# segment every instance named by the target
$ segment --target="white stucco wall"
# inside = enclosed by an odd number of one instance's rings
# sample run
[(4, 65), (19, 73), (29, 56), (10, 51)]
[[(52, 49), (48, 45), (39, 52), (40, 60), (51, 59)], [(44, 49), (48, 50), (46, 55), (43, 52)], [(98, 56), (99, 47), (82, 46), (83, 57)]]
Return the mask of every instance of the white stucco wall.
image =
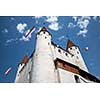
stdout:
[(64, 70), (60, 68), (58, 68), (59, 72), (60, 80), (61, 83), (75, 83), (75, 81), (74, 74), (68, 71)]
[(43, 82), (41, 83), (46, 82), (46, 83), (51, 82), (49, 83), (53, 82), (57, 82), (56, 81), (55, 67), (53, 59), (53, 55), (51, 51), (51, 37), (48, 32), (45, 32), (45, 34), (42, 32), (39, 33), (41, 34), (37, 35), (37, 37), (36, 50), (34, 56), (33, 66), (32, 71), (32, 77), (31, 82)]

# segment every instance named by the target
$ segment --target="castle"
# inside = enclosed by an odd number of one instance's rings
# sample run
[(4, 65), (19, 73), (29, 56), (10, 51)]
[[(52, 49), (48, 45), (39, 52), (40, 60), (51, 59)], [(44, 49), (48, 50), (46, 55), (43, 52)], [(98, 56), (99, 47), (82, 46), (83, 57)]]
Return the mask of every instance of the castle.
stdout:
[(29, 58), (25, 55), (21, 63), (19, 64), (18, 69), (16, 76), (15, 82), (18, 83), (85, 83), (100, 82), (100, 80), (96, 78), (96, 77), (89, 73), (85, 63), (83, 59), (78, 46), (74, 44), (71, 40), (68, 40), (66, 50), (52, 42), (51, 40), (52, 36), (48, 30), (44, 27), (42, 27), (40, 31), (37, 33), (36, 40), (36, 46), (35, 50)]

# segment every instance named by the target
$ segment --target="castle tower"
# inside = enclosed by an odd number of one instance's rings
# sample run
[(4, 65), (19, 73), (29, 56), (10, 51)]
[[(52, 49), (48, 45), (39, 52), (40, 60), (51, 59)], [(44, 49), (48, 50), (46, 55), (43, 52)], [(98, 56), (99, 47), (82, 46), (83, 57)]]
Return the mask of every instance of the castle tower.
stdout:
[[(24, 77), (22, 80), (21, 73), (20, 75), (21, 71), (25, 68), (24, 67), (28, 60), (28, 56), (26, 54), (19, 65), (18, 70), (16, 76), (15, 82), (23, 82)], [(22, 75), (23, 77), (24, 72)]]
[(67, 50), (69, 53), (73, 55), (75, 62), (74, 60), (75, 65), (79, 66), (81, 69), (87, 72), (88, 72), (88, 70), (86, 66), (80, 51), (78, 46), (74, 44), (71, 40), (68, 39), (67, 46)]
[(32, 72), (31, 82), (56, 82), (55, 67), (53, 58), (53, 54), (51, 48), (51, 36), (49, 32), (47, 31), (45, 27), (43, 27), (39, 33), (37, 33), (36, 49), (34, 54), (34, 58)]

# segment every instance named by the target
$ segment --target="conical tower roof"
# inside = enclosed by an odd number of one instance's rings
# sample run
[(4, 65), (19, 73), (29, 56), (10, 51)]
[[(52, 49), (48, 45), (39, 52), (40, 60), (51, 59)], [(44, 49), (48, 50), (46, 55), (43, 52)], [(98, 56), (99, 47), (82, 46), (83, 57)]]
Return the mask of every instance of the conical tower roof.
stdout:
[(39, 32), (38, 31), (38, 35), (41, 31), (46, 32), (48, 32), (50, 36), (51, 35), (52, 36), (48, 30), (46, 29), (47, 28), (43, 26)]
[(69, 38), (67, 44), (67, 49), (73, 46), (76, 46)]
[(45, 27), (42, 27), (41, 31), (49, 32), (48, 31)]
[(20, 64), (26, 64), (27, 60), (28, 62), (28, 57), (29, 56), (25, 55)]

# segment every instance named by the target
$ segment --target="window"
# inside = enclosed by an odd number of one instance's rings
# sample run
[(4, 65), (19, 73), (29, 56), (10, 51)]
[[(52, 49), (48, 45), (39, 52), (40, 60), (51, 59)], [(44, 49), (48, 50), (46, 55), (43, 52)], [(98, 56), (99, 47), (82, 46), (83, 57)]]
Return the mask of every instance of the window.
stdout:
[(77, 59), (80, 59), (78, 58), (80, 57), (76, 56)]
[(72, 50), (72, 47), (69, 49)]
[(80, 83), (80, 80), (78, 76), (76, 75), (74, 75), (74, 76), (76, 83)]
[(47, 38), (45, 35), (45, 40)]
[(77, 49), (77, 47), (74, 48)]
[(79, 54), (78, 50), (77, 53), (78, 54)]
[(65, 53), (66, 56), (69, 54)]
[(58, 51), (59, 52), (61, 53), (61, 50), (59, 48)]
[(43, 32), (44, 34), (46, 33), (44, 32)]

